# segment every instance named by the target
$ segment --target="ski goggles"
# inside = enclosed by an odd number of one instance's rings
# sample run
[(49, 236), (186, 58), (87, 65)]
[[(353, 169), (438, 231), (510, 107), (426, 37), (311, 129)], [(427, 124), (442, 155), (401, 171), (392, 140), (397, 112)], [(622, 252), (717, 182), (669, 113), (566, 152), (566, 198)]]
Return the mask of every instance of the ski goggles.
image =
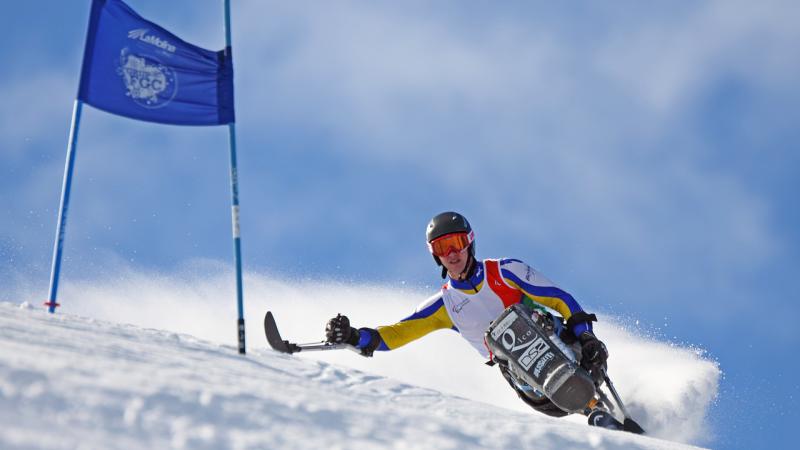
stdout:
[(474, 240), (474, 232), (464, 233), (458, 233), (448, 234), (435, 239), (428, 243), (429, 251), (435, 256), (440, 257), (444, 257), (453, 252), (459, 252), (469, 247)]

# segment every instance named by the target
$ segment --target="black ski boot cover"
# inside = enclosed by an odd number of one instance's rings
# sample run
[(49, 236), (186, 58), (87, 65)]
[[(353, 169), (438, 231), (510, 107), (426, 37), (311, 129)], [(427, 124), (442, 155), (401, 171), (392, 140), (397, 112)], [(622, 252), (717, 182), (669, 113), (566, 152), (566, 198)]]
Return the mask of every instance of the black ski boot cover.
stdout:
[(589, 374), (575, 362), (564, 354), (550, 338), (545, 330), (531, 318), (531, 311), (522, 304), (514, 304), (503, 312), (488, 328), (485, 337), (486, 342), (493, 355), (502, 360), (508, 361), (509, 367), (515, 374), (534, 388), (545, 394), (554, 404), (563, 410), (572, 413), (582, 412), (593, 398), (595, 394), (595, 386)]
[(624, 424), (618, 421), (610, 412), (599, 409), (595, 409), (588, 417), (588, 421), (589, 425), (610, 429), (615, 430), (625, 430)]

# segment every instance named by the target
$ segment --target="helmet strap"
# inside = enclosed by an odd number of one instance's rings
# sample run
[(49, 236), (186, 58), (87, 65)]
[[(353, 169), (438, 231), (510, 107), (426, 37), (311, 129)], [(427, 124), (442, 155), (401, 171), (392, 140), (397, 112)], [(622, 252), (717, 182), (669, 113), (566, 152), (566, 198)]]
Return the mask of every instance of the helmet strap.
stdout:
[[(455, 278), (461, 280), (466, 280), (470, 278), (474, 273), (477, 266), (476, 260), (471, 250), (468, 254), (468, 260), (463, 271)], [(448, 272), (446, 268), (442, 264), (442, 279), (446, 278)]]
[(466, 280), (470, 279), (474, 273), (476, 266), (476, 261), (471, 251), (469, 251), (469, 258), (466, 265), (464, 271), (458, 276)]

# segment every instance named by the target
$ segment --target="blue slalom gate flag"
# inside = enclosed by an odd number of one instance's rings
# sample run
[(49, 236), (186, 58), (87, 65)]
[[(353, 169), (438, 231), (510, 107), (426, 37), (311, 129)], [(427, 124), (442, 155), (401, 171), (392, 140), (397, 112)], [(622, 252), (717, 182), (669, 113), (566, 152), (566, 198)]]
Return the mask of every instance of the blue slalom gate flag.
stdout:
[(121, 0), (93, 0), (91, 10), (79, 90), (78, 99), (99, 109), (122, 116), (152, 122), (181, 125), (219, 125), (234, 123), (233, 68), (230, 47), (216, 53), (185, 42), (163, 28), (141, 17)]

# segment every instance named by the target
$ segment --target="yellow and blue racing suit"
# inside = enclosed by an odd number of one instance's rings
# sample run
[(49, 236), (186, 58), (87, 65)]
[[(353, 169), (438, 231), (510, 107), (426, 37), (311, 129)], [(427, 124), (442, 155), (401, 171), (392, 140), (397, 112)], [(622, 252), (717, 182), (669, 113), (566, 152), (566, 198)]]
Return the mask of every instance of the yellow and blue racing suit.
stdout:
[[(577, 336), (586, 331), (592, 331), (590, 322), (571, 323), (570, 318), (586, 316), (577, 301), (569, 294), (556, 286), (539, 272), (517, 259), (486, 260), (476, 262), (477, 266), (469, 280), (455, 280), (450, 277), (440, 291), (419, 305), (413, 314), (392, 325), (376, 327), (381, 341), (376, 350), (393, 350), (438, 329), (452, 329), (458, 332), (483, 356), (489, 358), (489, 353), (484, 343), (484, 334), (490, 323), (512, 304), (522, 302), (546, 307), (559, 313), (571, 326), (571, 331)], [(368, 345), (374, 334), (362, 330), (359, 348)]]

